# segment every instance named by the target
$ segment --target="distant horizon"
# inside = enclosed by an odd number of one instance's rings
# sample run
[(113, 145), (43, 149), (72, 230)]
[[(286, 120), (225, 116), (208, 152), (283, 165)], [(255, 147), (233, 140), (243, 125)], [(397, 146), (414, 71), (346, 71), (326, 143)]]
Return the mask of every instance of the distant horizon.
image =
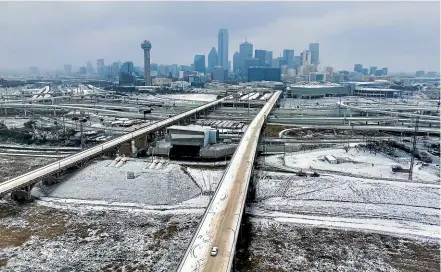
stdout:
[(440, 72), (440, 2), (291, 2), (85, 2), (0, 2), (0, 26), (7, 41), (0, 44), (0, 58), (5, 69), (26, 69), (34, 65), (42, 69), (62, 69), (65, 63), (76, 67), (86, 66), (87, 61), (91, 61), (96, 69), (96, 59), (104, 59), (107, 66), (114, 61), (131, 61), (137, 66), (142, 66), (143, 54), (140, 45), (144, 39), (152, 42), (151, 62), (159, 64), (175, 64), (187, 65), (192, 63), (195, 55), (207, 55), (213, 46), (218, 49), (218, 29), (227, 28), (229, 33), (228, 50), (229, 61), (245, 39), (253, 44), (254, 48), (273, 51), (273, 58), (280, 56), (284, 49), (294, 49), (296, 56), (308, 48), (309, 43), (316, 42), (320, 44), (320, 61), (323, 67), (329, 66), (337, 70), (353, 70), (353, 65), (360, 62), (365, 67), (376, 66), (380, 68), (387, 67), (390, 72), (399, 71), (410, 73), (420, 70)]

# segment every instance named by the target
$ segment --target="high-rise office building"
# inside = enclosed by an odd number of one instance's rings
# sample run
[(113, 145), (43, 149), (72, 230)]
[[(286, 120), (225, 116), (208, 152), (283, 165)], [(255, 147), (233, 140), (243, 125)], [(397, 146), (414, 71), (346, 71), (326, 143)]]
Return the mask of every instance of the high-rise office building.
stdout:
[(361, 73), (364, 75), (368, 75), (369, 73), (369, 72), (368, 68), (363, 68)]
[(294, 56), (294, 68), (298, 69), (296, 68), (300, 67), (301, 63), (301, 56)]
[(388, 68), (382, 68), (383, 74), (383, 76), (386, 76), (388, 73)]
[(370, 66), (369, 74), (371, 75), (375, 75), (377, 70), (377, 67), (376, 66), (372, 66), (371, 68)]
[(228, 77), (228, 71), (221, 66), (215, 66), (212, 75), (212, 80), (215, 80), (220, 82), (224, 82)]
[(239, 47), (239, 52), (241, 60), (240, 61), (239, 68), (241, 71), (241, 75), (245, 75), (245, 70), (244, 66), (245, 60), (253, 57), (253, 44), (245, 40), (245, 42), (241, 43)]
[(105, 72), (105, 68), (104, 59), (98, 59), (97, 62), (97, 72), (100, 77), (104, 77)]
[(86, 73), (87, 75), (87, 68), (83, 66), (79, 68), (79, 74), (85, 75)]
[(267, 67), (271, 67), (273, 55), (273, 51), (266, 51), (265, 66)]
[(259, 59), (255, 58), (249, 58), (244, 60), (243, 75), (246, 76), (248, 75), (248, 69), (251, 67), (258, 67), (259, 65)]
[(267, 52), (266, 50), (262, 50), (256, 49), (255, 52), (255, 58), (259, 60), (258, 65), (259, 66), (264, 67), (266, 63), (266, 52)]
[(272, 59), (271, 66), (271, 68), (280, 68), (280, 62), (279, 58), (274, 58), (276, 59)]
[(294, 50), (290, 49), (284, 49), (283, 52), (283, 58), (285, 61), (288, 68), (294, 68)]
[(311, 52), (308, 50), (304, 50), (306, 51), (301, 52), (300, 57), (300, 65), (303, 66), (309, 65), (313, 64), (311, 62)]
[(88, 61), (87, 64), (87, 72), (88, 74), (92, 74), (94, 73), (94, 69), (91, 61)]
[(113, 77), (115, 78), (119, 76), (119, 72), (121, 68), (121, 63), (119, 62), (113, 62), (112, 67), (113, 67), (112, 71), (113, 73)]
[(418, 77), (424, 77), (425, 75), (425, 71), (423, 70), (418, 70), (420, 71), (416, 71), (415, 76)]
[(134, 66), (133, 62), (129, 61), (127, 61), (123, 63), (120, 69), (120, 72), (123, 73), (130, 74), (131, 76), (134, 72)]
[(311, 53), (311, 64), (316, 65), (320, 64), (319, 63), (319, 43), (310, 43), (309, 46), (309, 50)]
[(68, 64), (64, 65), (64, 71), (66, 75), (70, 75), (72, 72), (72, 65)]
[(218, 35), (218, 65), (223, 67), (226, 70), (228, 70), (228, 30), (226, 29), (220, 29)]
[(362, 73), (363, 65), (361, 64), (354, 64), (354, 72)]
[(217, 51), (215, 47), (212, 47), (212, 48), (208, 55), (208, 72), (213, 72), (214, 68), (214, 67), (218, 66), (218, 56)]
[(236, 51), (233, 56), (233, 72), (235, 73), (241, 70), (240, 69), (242, 63), (240, 53)]
[(195, 55), (194, 60), (194, 70), (201, 73), (205, 73), (205, 55)]
[(145, 86), (149, 86), (152, 85), (150, 69), (150, 51), (152, 47), (152, 46), (150, 42), (151, 41), (145, 40), (141, 43), (141, 48), (143, 49), (144, 55), (144, 70)]
[(427, 73), (427, 77), (437, 77), (437, 75), (438, 75), (436, 71), (428, 71)]

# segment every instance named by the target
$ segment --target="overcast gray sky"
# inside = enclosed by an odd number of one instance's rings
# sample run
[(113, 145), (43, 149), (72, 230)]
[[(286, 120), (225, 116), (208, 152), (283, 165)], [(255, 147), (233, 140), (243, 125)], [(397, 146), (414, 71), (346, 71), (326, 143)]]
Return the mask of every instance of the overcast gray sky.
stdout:
[(153, 63), (176, 64), (191, 64), (195, 54), (208, 54), (212, 46), (217, 47), (217, 33), (220, 28), (228, 28), (230, 37), (229, 48), (230, 59), (246, 36), (254, 45), (254, 49), (273, 50), (274, 57), (279, 56), (284, 48), (293, 48), (296, 55), (308, 48), (309, 43), (315, 41), (320, 42), (320, 59), (322, 64), (340, 69), (352, 69), (354, 63), (389, 67), (389, 72), (413, 72), (418, 69), (440, 71), (440, 2), (434, 2), (153, 2), (0, 2), (0, 68), (24, 68), (34, 65), (44, 68), (62, 68), (67, 62), (77, 67), (84, 65), (90, 59), (95, 66), (97, 58), (104, 58), (107, 65), (116, 60), (130, 60), (141, 66), (143, 53), (140, 47), (141, 40), (148, 39), (152, 42), (151, 58)]

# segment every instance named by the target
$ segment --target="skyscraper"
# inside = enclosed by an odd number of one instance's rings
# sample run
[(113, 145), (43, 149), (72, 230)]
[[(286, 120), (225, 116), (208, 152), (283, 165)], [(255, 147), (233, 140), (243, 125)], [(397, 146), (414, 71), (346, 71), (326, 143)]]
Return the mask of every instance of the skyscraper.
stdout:
[(241, 71), (241, 75), (245, 75), (246, 74), (244, 66), (245, 60), (253, 57), (253, 44), (248, 42), (246, 39), (245, 42), (241, 43), (239, 47), (240, 61), (239, 68)]
[(309, 46), (309, 50), (311, 53), (311, 64), (315, 65), (319, 64), (319, 43), (310, 43)]
[(309, 65), (313, 64), (311, 62), (311, 52), (308, 50), (303, 51), (300, 55), (300, 59), (301, 61), (300, 65), (303, 66)]
[(150, 51), (152, 46), (150, 42), (146, 40), (144, 40), (141, 45), (142, 50), (143, 48), (144, 54), (144, 72), (145, 82), (145, 86), (149, 86), (152, 85), (151, 79), (150, 68)]
[(94, 69), (91, 61), (88, 61), (87, 64), (87, 72), (88, 74), (92, 74), (94, 73)]
[(362, 73), (363, 65), (361, 64), (354, 64), (354, 72)]
[(267, 67), (271, 67), (273, 55), (273, 52), (271, 51), (266, 51), (265, 66)]
[(214, 71), (214, 67), (218, 66), (218, 56), (215, 46), (214, 48), (213, 46), (208, 55), (208, 72), (212, 72)]
[(223, 67), (227, 71), (229, 67), (228, 62), (228, 30), (226, 29), (220, 29), (218, 35), (218, 65)]
[(266, 50), (262, 50), (256, 49), (255, 52), (255, 58), (257, 58), (259, 60), (258, 65), (264, 67), (266, 62)]
[(201, 73), (205, 73), (205, 55), (195, 55), (194, 60), (194, 70)]
[(66, 75), (70, 75), (72, 72), (72, 65), (68, 64), (65, 64), (64, 66), (64, 70)]
[(288, 67), (289, 68), (293, 68), (294, 66), (294, 50), (290, 49), (284, 49), (283, 52), (283, 58), (286, 62), (286, 64)]
[(242, 61), (241, 63), (241, 58), (240, 53), (236, 51), (233, 56), (233, 72), (235, 73), (239, 70), (240, 70), (241, 65)]
[(371, 75), (375, 75), (377, 70), (377, 67), (375, 66), (374, 66), (370, 67), (369, 75), (370, 74)]
[(105, 68), (104, 59), (98, 59), (97, 62), (97, 72), (100, 77), (105, 77)]
[(383, 74), (385, 77), (388, 73), (388, 68), (382, 68)]

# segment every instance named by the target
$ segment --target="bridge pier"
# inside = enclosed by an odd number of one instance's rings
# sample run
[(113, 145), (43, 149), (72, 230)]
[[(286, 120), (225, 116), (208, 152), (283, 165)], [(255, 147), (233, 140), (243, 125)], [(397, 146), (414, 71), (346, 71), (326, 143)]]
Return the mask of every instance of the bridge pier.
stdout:
[(16, 200), (14, 201), (22, 202), (31, 200), (31, 192), (33, 185), (28, 185), (25, 187), (11, 192), (11, 199)]

